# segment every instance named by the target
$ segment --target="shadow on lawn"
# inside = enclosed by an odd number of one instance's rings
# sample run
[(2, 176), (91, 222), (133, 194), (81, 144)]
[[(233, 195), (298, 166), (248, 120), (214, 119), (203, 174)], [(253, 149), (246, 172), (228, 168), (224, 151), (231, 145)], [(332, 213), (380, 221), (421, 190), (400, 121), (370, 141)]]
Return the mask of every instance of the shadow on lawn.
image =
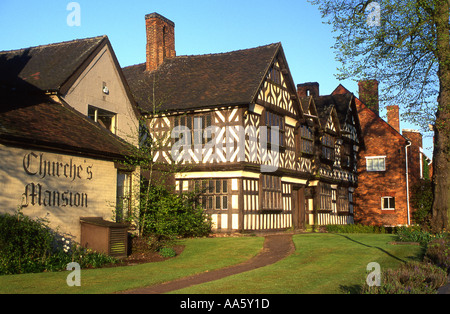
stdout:
[[(348, 236), (340, 234), (335, 234), (337, 235), (345, 238), (351, 241), (364, 246), (366, 247), (373, 248), (377, 249), (389, 256), (401, 262), (406, 263), (407, 261), (391, 254), (391, 253), (379, 247), (368, 245), (361, 242), (353, 239)], [(418, 256), (416, 257), (407, 257), (416, 259), (419, 258)]]

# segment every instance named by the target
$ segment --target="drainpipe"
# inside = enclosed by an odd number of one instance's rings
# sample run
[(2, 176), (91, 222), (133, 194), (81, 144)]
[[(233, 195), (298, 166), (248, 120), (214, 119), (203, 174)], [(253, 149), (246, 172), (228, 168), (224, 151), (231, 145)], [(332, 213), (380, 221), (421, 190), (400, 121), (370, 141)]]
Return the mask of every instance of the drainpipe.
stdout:
[(406, 189), (407, 207), (407, 224), (409, 227), (410, 223), (410, 212), (409, 193), (409, 185), (408, 166), (408, 147), (412, 146), (410, 141), (407, 141), (408, 144), (405, 147), (405, 152), (406, 170)]

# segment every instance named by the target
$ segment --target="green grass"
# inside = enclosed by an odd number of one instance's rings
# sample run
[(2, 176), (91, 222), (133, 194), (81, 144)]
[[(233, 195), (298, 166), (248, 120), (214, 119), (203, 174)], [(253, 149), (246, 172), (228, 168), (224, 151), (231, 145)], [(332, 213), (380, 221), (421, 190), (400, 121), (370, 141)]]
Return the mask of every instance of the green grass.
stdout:
[[(418, 246), (387, 244), (393, 240), (393, 236), (388, 234), (323, 234), (317, 233), (296, 235), (293, 238), (296, 250), (291, 256), (272, 265), (219, 280), (176, 291), (175, 293), (215, 293), (258, 294), (267, 293), (278, 294), (339, 293), (358, 292), (360, 286), (365, 280), (367, 263), (378, 262), (382, 268), (396, 268), (403, 262), (421, 259), (422, 248)], [(155, 284), (239, 263), (257, 254), (263, 246), (264, 237), (245, 237), (241, 238), (215, 238), (191, 239), (183, 241), (186, 247), (183, 253), (176, 258), (162, 262), (132, 266), (87, 270), (81, 270), (81, 287), (68, 287), (66, 283), (68, 272), (31, 274), (0, 276), (0, 293), (111, 293)]]
[(244, 237), (242, 238), (205, 238), (184, 240), (181, 244), (186, 246), (182, 254), (176, 258), (161, 262), (144, 264), (133, 266), (118, 267), (98, 269), (81, 270), (81, 287), (69, 287), (66, 282), (69, 271), (49, 273), (42, 273), (0, 276), (0, 294), (18, 294), (22, 293), (33, 294), (95, 293), (99, 294), (110, 293), (156, 284), (199, 273), (209, 270), (217, 269), (242, 262), (258, 254), (263, 245), (264, 237)]
[(294, 236), (294, 242), (296, 249), (295, 253), (286, 259), (269, 266), (200, 285), (176, 291), (175, 293), (222, 293), (239, 294), (243, 293), (262, 294), (292, 294), (325, 293), (329, 294), (344, 293), (357, 293), (364, 282), (367, 274), (366, 267), (369, 262), (378, 262), (382, 268), (396, 268), (403, 262), (421, 259), (422, 248), (418, 246), (404, 245), (390, 245), (389, 242), (393, 241), (393, 236), (386, 234), (304, 234)]

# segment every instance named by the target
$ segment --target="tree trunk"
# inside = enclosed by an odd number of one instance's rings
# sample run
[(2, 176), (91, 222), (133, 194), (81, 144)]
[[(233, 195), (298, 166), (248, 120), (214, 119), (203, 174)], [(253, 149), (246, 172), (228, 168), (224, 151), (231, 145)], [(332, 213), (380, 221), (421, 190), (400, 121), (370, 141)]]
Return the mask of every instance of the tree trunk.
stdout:
[(439, 69), (438, 74), (440, 85), (435, 127), (435, 137), (433, 157), (433, 192), (434, 198), (432, 212), (432, 226), (435, 231), (440, 231), (445, 228), (446, 230), (449, 224), (448, 219), (450, 216), (448, 212), (450, 207), (449, 191), (450, 185), (449, 183), (450, 173), (449, 163), (450, 159), (450, 64), (450, 47), (449, 24), (449, 2), (446, 0), (436, 0), (435, 14), (436, 32), (437, 37), (436, 46), (437, 50), (436, 55), (439, 62)]

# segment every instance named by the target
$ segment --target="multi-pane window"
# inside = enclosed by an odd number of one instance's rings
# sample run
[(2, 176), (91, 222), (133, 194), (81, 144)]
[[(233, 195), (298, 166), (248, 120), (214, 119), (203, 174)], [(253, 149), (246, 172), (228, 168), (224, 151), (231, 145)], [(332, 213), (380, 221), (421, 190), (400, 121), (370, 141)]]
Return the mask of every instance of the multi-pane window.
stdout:
[(189, 143), (187, 137), (189, 133), (185, 132), (188, 130), (183, 130), (184, 128), (182, 127), (186, 127), (189, 131), (191, 127), (191, 117), (181, 116), (174, 118), (174, 129), (173, 131), (176, 142), (177, 141), (182, 145), (191, 144), (192, 142)]
[[(179, 116), (174, 118), (174, 128), (175, 140), (180, 142), (178, 143), (182, 145), (190, 144), (197, 145), (201, 145), (207, 143), (211, 138), (211, 130), (206, 128), (211, 126), (211, 114), (204, 114), (206, 115), (186, 116)], [(190, 143), (185, 137), (186, 136), (190, 136)], [(185, 127), (184, 130), (176, 127)]]
[(382, 210), (395, 210), (395, 197), (392, 197), (388, 196), (386, 197), (382, 197), (381, 200), (381, 206)]
[(117, 179), (116, 202), (116, 221), (121, 222), (131, 214), (131, 200), (132, 194), (131, 196), (132, 172), (125, 172), (119, 171), (117, 174)]
[(263, 195), (262, 210), (282, 210), (282, 190), (281, 177), (274, 176), (268, 175), (262, 175), (261, 180), (262, 178), (262, 191)]
[(385, 158), (384, 156), (382, 157), (366, 157), (366, 167), (367, 171), (386, 171)]
[(332, 209), (332, 189), (330, 184), (323, 183), (320, 187), (320, 210), (327, 210), (331, 211)]
[(220, 209), (224, 210), (228, 209), (228, 180), (218, 179), (213, 179), (209, 180), (205, 180), (201, 181), (202, 193), (201, 199), (202, 207), (205, 209), (213, 209), (220, 210)]
[[(267, 130), (267, 143), (272, 144), (277, 144), (282, 147), (284, 146), (284, 135), (285, 131), (284, 118), (281, 116), (266, 110), (265, 114), (265, 118)], [(276, 139), (271, 136), (273, 135), (278, 137), (278, 143), (276, 143)], [(278, 129), (278, 133), (276, 128), (275, 127), (279, 128)]]
[(310, 154), (314, 154), (314, 135), (312, 131), (308, 126), (304, 125), (302, 125), (300, 129), (301, 141), (301, 152), (303, 153)]
[(321, 143), (322, 145), (322, 157), (328, 160), (334, 160), (335, 155), (335, 151), (334, 144), (335, 146), (335, 141), (334, 137), (329, 134), (324, 134), (322, 137)]
[(343, 187), (339, 187), (337, 192), (338, 196), (337, 200), (338, 204), (338, 211), (345, 212), (349, 211), (349, 201), (348, 197), (349, 197), (348, 193), (348, 189)]
[(353, 198), (353, 193), (349, 191), (348, 195), (349, 205), (349, 213), (352, 214), (353, 212), (353, 205), (354, 207)]
[(269, 72), (269, 74), (268, 79), (272, 81), (274, 83), (282, 85), (281, 84), (281, 74), (280, 70), (274, 67), (272, 67)]

